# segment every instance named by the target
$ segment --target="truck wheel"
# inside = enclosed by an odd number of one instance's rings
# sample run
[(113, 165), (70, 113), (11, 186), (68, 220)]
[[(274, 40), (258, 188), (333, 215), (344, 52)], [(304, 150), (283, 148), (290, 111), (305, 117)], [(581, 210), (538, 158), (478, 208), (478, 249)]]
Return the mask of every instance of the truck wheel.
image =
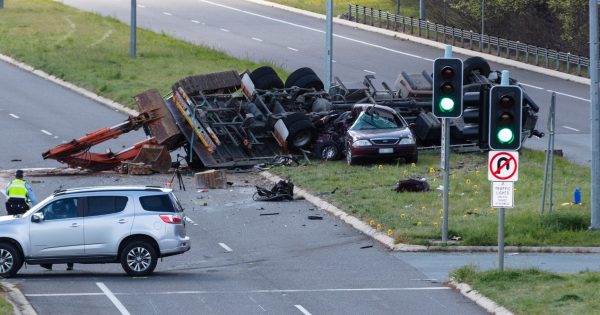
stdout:
[(12, 244), (4, 243), (0, 243), (0, 278), (6, 278), (14, 276), (20, 269), (23, 263), (20, 252)]
[(285, 88), (290, 88), (295, 85), (295, 82), (299, 80), (301, 78), (308, 75), (316, 75), (316, 73), (310, 68), (307, 67), (303, 67), (296, 70), (289, 75), (285, 82)]
[(269, 66), (262, 66), (252, 71), (249, 75), (255, 86), (258, 89), (283, 88), (283, 83), (273, 68)]
[(337, 160), (340, 158), (341, 154), (340, 150), (339, 145), (332, 141), (324, 141), (316, 146), (315, 151), (315, 153), (318, 157), (319, 158), (323, 160)]
[(488, 77), (491, 71), (489, 64), (484, 58), (477, 56), (471, 57), (466, 59), (463, 64), (464, 68), (464, 84), (470, 84), (470, 76), (472, 71), (478, 71), (480, 75)]
[(298, 149), (303, 148), (309, 145), (314, 141), (316, 134), (316, 129), (312, 122), (308, 120), (300, 120), (291, 125), (288, 129), (289, 133), (287, 140), (288, 144), (291, 148)]
[(312, 75), (307, 75), (297, 80), (294, 84), (296, 86), (303, 89), (308, 89), (313, 88), (318, 91), (322, 91), (324, 89), (324, 85), (323, 83), (316, 74), (310, 74)]
[(157, 261), (157, 254), (154, 248), (148, 243), (141, 241), (134, 241), (125, 246), (120, 254), (120, 258), (122, 267), (127, 274), (131, 276), (144, 276), (152, 273), (156, 267)]

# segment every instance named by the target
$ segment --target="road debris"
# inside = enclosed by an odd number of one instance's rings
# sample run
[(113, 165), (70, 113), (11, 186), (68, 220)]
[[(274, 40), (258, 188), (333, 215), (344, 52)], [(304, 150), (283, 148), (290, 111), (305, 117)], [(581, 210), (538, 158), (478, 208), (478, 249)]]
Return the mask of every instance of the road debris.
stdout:
[(401, 180), (397, 182), (396, 186), (393, 190), (397, 192), (415, 192), (428, 191), (430, 190), (429, 185), (426, 180), (427, 179), (421, 178), (423, 179), (415, 179)]
[(260, 216), (266, 216), (279, 215), (279, 212), (276, 212), (272, 213), (261, 213)]
[(313, 215), (309, 215), (308, 218), (310, 220), (323, 220), (323, 217), (321, 216)]
[(292, 181), (281, 180), (273, 186), (271, 190), (258, 186), (256, 186), (257, 192), (253, 194), (253, 200), (258, 201), (276, 201), (293, 200), (293, 192), (294, 186)]

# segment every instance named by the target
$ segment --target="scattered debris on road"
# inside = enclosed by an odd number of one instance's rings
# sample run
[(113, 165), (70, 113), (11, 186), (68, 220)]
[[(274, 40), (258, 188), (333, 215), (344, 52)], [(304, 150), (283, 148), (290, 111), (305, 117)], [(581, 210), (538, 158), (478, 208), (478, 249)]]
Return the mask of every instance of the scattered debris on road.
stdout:
[(322, 216), (314, 215), (309, 215), (308, 218), (310, 220), (323, 220), (323, 217)]
[(397, 182), (396, 186), (393, 190), (397, 192), (417, 192), (428, 191), (430, 190), (429, 185), (426, 180), (424, 178), (420, 179), (415, 179), (401, 180)]
[(259, 186), (255, 186), (258, 191), (252, 196), (253, 200), (258, 201), (276, 201), (293, 200), (293, 192), (294, 186), (292, 181), (281, 180), (275, 184), (271, 190)]

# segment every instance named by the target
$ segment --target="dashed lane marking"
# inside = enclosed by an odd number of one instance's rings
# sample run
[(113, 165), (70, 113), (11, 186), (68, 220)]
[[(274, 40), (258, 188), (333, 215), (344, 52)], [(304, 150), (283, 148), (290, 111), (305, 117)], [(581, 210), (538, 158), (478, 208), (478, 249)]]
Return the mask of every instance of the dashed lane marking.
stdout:
[(138, 4), (137, 7), (141, 8), (145, 8), (145, 6), (140, 4)]
[(191, 20), (192, 23), (200, 24), (200, 22), (196, 20)]
[(168, 16), (172, 16), (172, 13), (168, 12), (163, 12), (163, 14)]
[(520, 82), (519, 83), (519, 84), (524, 86), (540, 90), (544, 90), (544, 88), (537, 86), (533, 85)]
[(568, 94), (555, 91), (551, 90), (546, 90), (549, 92), (553, 92), (559, 95), (560, 95), (573, 98), (587, 102), (591, 102), (589, 101), (591, 100), (583, 98), (576, 96)]
[(375, 74), (377, 73), (369, 70), (364, 69), (363, 71), (370, 74)]
[(581, 131), (577, 129), (569, 126), (564, 125), (561, 127), (577, 132)]
[(256, 37), (252, 37), (252, 39), (256, 41), (260, 42), (264, 41), (261, 39)]
[(217, 243), (228, 252), (232, 252), (233, 250), (228, 246), (224, 243)]
[(10, 113), (9, 115), (14, 118), (17, 119), (21, 118), (20, 117), (14, 114)]
[(41, 132), (47, 135), (52, 136), (53, 134), (45, 130), (41, 130)]
[(221, 31), (226, 32), (230, 32), (230, 30), (224, 28), (220, 28)]
[(292, 47), (287, 47), (287, 49), (291, 50), (296, 52), (300, 50), (297, 49)]

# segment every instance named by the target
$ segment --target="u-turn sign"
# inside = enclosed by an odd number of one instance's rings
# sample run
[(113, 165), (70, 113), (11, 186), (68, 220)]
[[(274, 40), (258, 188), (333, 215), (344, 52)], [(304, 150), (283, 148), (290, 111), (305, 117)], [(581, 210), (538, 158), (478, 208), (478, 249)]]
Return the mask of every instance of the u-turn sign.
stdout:
[(518, 180), (518, 158), (519, 154), (518, 151), (489, 151), (488, 158), (488, 178), (490, 181), (499, 182), (505, 181), (514, 182)]

